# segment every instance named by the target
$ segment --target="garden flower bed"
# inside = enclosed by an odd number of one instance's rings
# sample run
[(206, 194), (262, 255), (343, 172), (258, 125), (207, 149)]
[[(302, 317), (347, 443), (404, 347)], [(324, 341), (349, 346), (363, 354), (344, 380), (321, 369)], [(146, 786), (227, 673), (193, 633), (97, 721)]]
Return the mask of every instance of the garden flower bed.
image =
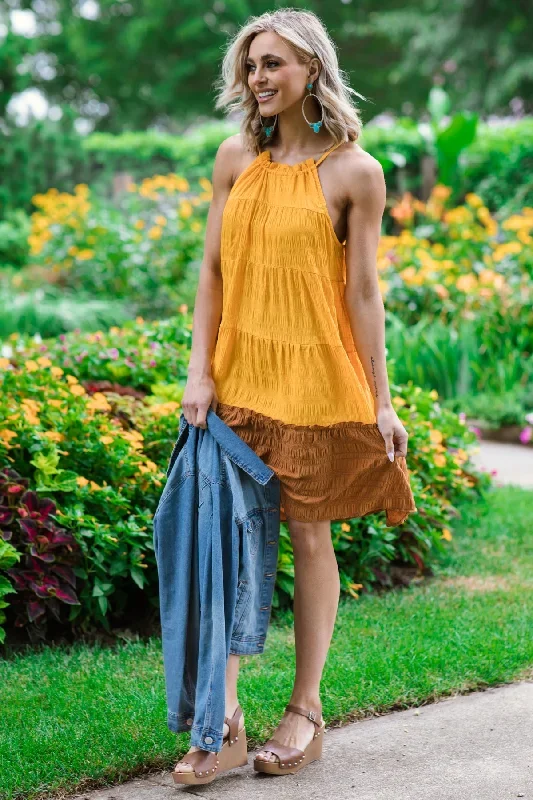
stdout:
[[(68, 334), (52, 340), (13, 336), (10, 341), (11, 352), (0, 359), (0, 432), (1, 510), (4, 561), (0, 560), (1, 588), (9, 577), (16, 591), (6, 594), (8, 624), (26, 628), (36, 638), (43, 637), (51, 618), (78, 630), (109, 629), (131, 609), (132, 594), (141, 591), (145, 607), (158, 608), (157, 575), (153, 550), (151, 520), (164, 484), (167, 461), (177, 432), (191, 336), (190, 318), (185, 307), (177, 318), (152, 323), (140, 319), (106, 332)], [(339, 562), (342, 591), (353, 596), (376, 585), (393, 585), (393, 570), (403, 565), (416, 571), (430, 569), (433, 556), (447, 546), (458, 500), (479, 497), (490, 484), (490, 476), (476, 472), (469, 458), (478, 441), (461, 416), (441, 407), (436, 391), (427, 392), (412, 384), (391, 387), (395, 406), (410, 435), (408, 462), (418, 512), (401, 526), (390, 530), (379, 514), (332, 524), (332, 535)], [(293, 594), (294, 565), (288, 532), (283, 524), (274, 607), (287, 606)], [(30, 517), (33, 525), (21, 524)]]

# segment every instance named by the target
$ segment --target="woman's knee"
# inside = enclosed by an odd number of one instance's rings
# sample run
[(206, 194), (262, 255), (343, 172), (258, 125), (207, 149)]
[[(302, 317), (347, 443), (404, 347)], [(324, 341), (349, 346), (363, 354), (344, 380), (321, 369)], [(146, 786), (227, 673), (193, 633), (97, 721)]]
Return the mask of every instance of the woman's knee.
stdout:
[(303, 554), (311, 556), (320, 551), (326, 546), (331, 546), (331, 525), (329, 520), (308, 522), (288, 518), (287, 521), (292, 546), (295, 554)]

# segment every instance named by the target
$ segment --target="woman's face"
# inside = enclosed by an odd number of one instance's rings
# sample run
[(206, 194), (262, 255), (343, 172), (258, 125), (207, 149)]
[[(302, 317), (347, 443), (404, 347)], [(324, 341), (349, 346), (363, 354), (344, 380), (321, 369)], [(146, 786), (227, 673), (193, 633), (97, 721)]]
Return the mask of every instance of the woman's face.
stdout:
[[(277, 34), (270, 32), (262, 32), (252, 40), (249, 50), (246, 66), (249, 88), (253, 93), (259, 105), (259, 111), (262, 116), (271, 116), (277, 114), (297, 102), (301, 102), (305, 89), (311, 65), (302, 64), (297, 61), (294, 53)], [(262, 99), (261, 92), (273, 92)]]

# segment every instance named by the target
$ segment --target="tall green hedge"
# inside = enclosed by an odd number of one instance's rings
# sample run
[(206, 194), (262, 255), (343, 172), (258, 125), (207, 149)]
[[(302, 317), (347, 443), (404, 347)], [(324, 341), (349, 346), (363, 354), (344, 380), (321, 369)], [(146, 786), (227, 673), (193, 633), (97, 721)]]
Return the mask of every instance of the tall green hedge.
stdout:
[[(125, 171), (136, 181), (157, 174), (177, 172), (189, 178), (210, 177), (215, 154), (221, 141), (238, 130), (237, 123), (219, 122), (205, 123), (183, 137), (155, 132), (128, 132), (118, 135), (98, 133), (83, 137), (77, 133), (71, 115), (67, 114), (59, 122), (39, 121), (27, 127), (8, 129), (0, 141), (0, 168), (2, 175), (0, 190), (0, 219), (4, 218), (8, 209), (22, 208), (29, 213), (33, 210), (31, 197), (54, 186), (60, 191), (72, 191), (77, 183), (89, 183), (93, 191), (111, 196), (113, 173)], [(463, 192), (476, 191), (491, 211), (510, 204), (510, 208), (533, 204), (533, 119), (528, 118), (499, 128), (480, 123), (478, 139), (462, 154), (463, 176)], [(371, 125), (363, 129), (361, 145), (379, 160), (385, 170), (389, 192), (396, 193), (408, 189), (416, 193), (420, 184), (420, 161), (426, 151), (423, 136), (410, 118), (400, 118), (390, 127)]]

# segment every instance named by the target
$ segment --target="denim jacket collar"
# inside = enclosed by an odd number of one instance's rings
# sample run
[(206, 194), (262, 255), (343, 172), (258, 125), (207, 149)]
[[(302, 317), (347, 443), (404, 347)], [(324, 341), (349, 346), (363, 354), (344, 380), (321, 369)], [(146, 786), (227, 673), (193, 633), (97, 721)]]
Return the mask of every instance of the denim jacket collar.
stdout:
[[(274, 474), (273, 470), (233, 431), (222, 421), (210, 407), (207, 412), (206, 421), (210, 433), (228, 457), (261, 485), (265, 485)], [(195, 427), (180, 413), (178, 437), (171, 455), (167, 471), (169, 476), (174, 463), (188, 435), (190, 428)]]

